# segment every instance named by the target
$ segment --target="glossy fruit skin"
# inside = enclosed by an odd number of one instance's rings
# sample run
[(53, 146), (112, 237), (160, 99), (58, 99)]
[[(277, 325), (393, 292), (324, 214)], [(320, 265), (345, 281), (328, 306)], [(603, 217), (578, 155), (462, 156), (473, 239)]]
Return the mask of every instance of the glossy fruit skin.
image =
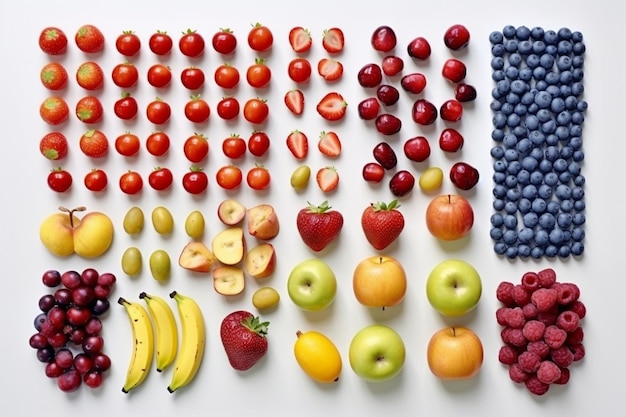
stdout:
[(169, 104), (161, 99), (157, 98), (148, 104), (146, 111), (146, 115), (149, 121), (157, 125), (164, 124), (170, 119), (171, 113), (171, 108)]
[(164, 132), (159, 131), (151, 133), (147, 138), (146, 141), (146, 147), (149, 153), (154, 156), (162, 156), (166, 154), (169, 149), (170, 145), (170, 137)]
[(294, 345), (294, 355), (302, 370), (315, 381), (324, 384), (334, 383), (338, 381), (342, 370), (342, 362), (340, 352), (331, 340), (325, 335), (316, 331), (301, 332), (296, 332), (297, 339)]
[(128, 171), (120, 176), (119, 182), (119, 186), (122, 192), (129, 195), (133, 195), (138, 193), (143, 187), (143, 180), (141, 176), (138, 172), (134, 171)]
[(428, 40), (423, 37), (415, 37), (407, 46), (407, 52), (409, 56), (415, 59), (420, 60), (425, 60), (429, 58), (431, 54), (432, 49)]
[(447, 99), (441, 106), (439, 112), (441, 118), (446, 121), (451, 122), (456, 122), (462, 119), (463, 113), (463, 105), (458, 100), (454, 99)]
[(389, 143), (385, 142), (379, 142), (373, 149), (373, 155), (376, 160), (384, 169), (389, 170), (395, 168), (397, 164), (397, 156), (393, 148)]
[(87, 24), (80, 27), (75, 34), (75, 43), (82, 52), (89, 53), (95, 53), (103, 50), (105, 41), (103, 33), (95, 25)]
[(240, 168), (236, 166), (232, 165), (227, 165), (218, 169), (216, 173), (216, 181), (219, 186), (225, 189), (231, 190), (237, 188), (241, 185), (243, 178), (243, 174)]
[(363, 66), (359, 71), (357, 75), (357, 78), (360, 85), (365, 88), (373, 88), (378, 86), (382, 82), (383, 76), (381, 67), (377, 64), (373, 63), (370, 63)]
[(227, 89), (231, 89), (237, 86), (240, 80), (240, 74), (237, 68), (229, 64), (222, 64), (215, 69), (214, 76), (214, 80), (216, 84), (222, 88)]
[(129, 88), (134, 87), (137, 83), (139, 79), (139, 73), (137, 67), (133, 64), (127, 62), (118, 64), (113, 68), (112, 73), (112, 79), (115, 85), (121, 88)]
[(207, 156), (209, 152), (209, 144), (208, 140), (204, 135), (198, 134), (194, 134), (186, 139), (183, 145), (183, 151), (185, 156), (190, 162), (194, 163), (198, 163), (204, 160)]
[(204, 37), (203, 39), (202, 35), (191, 29), (187, 29), (183, 34), (179, 40), (179, 49), (183, 55), (192, 58), (198, 57), (204, 52), (205, 44)]
[(420, 94), (425, 88), (427, 84), (427, 80), (423, 73), (415, 73), (405, 74), (400, 81), (402, 89), (407, 92), (414, 94)]
[(216, 111), (219, 117), (225, 120), (232, 120), (238, 117), (240, 110), (240, 106), (239, 102), (236, 98), (231, 96), (232, 97), (223, 97), (218, 103), (216, 107)]
[(318, 206), (311, 205), (300, 210), (297, 215), (296, 222), (297, 228), (303, 242), (311, 249), (316, 252), (322, 251), (326, 247), (339, 236), (343, 227), (344, 221), (343, 215), (339, 211), (335, 210), (334, 211), (327, 201)]
[(254, 131), (251, 135), (248, 140), (247, 147), (251, 154), (255, 156), (260, 157), (264, 155), (268, 152), (271, 142), (269, 137), (267, 133), (262, 131)]
[(389, 55), (384, 57), (381, 63), (381, 68), (384, 74), (389, 77), (392, 77), (400, 74), (404, 68), (404, 62), (401, 57), (394, 55)]
[(173, 46), (173, 41), (170, 35), (163, 31), (157, 31), (150, 36), (149, 41), (149, 48), (154, 54), (162, 56), (170, 53)]
[(117, 100), (114, 104), (114, 112), (117, 117), (124, 120), (132, 120), (137, 116), (139, 108), (138, 109), (138, 104), (135, 98), (131, 96), (129, 92), (123, 92), (121, 98)]
[(396, 134), (401, 130), (402, 126), (402, 122), (399, 118), (392, 114), (386, 113), (379, 115), (375, 120), (375, 125), (378, 132), (384, 135), (388, 136)]
[(95, 96), (86, 96), (79, 99), (77, 103), (75, 112), (78, 119), (84, 123), (91, 124), (97, 123), (101, 121), (103, 117), (104, 111), (101, 101)]
[[(379, 250), (383, 250), (395, 241), (404, 229), (405, 223), (404, 215), (398, 209), (400, 205), (396, 199), (388, 203), (380, 202), (372, 203), (365, 208), (361, 216), (361, 226), (367, 240), (374, 249)], [(398, 299), (396, 297), (396, 301), (400, 302), (402, 298)], [(388, 306), (393, 304), (386, 304)]]
[(383, 166), (376, 162), (367, 162), (363, 167), (362, 172), (362, 176), (365, 181), (369, 182), (378, 183), (382, 181), (385, 174), (385, 170)]
[(59, 55), (63, 54), (67, 51), (68, 39), (63, 30), (57, 27), (46, 27), (41, 32), (38, 39), (38, 43), (41, 50), (48, 55)]
[(43, 101), (40, 106), (40, 115), (43, 120), (50, 125), (58, 125), (68, 120), (69, 116), (69, 107), (66, 102), (62, 97), (52, 96)]
[(431, 153), (431, 148), (429, 142), (427, 138), (423, 136), (418, 136), (407, 139), (403, 145), (403, 151), (406, 157), (410, 160), (417, 162), (422, 162), (428, 159)]
[(62, 132), (47, 132), (41, 139), (39, 145), (40, 153), (46, 158), (50, 160), (58, 160), (66, 157), (69, 146), (67, 138)]
[(182, 183), (183, 187), (188, 193), (196, 195), (203, 193), (207, 189), (208, 185), (208, 178), (205, 172), (203, 172), (201, 168), (196, 166), (192, 166), (189, 172), (185, 173), (182, 179)]
[(202, 69), (198, 67), (187, 67), (181, 71), (181, 82), (184, 87), (191, 90), (195, 90), (200, 89), (204, 85), (205, 79), (205, 75)]
[(434, 123), (438, 116), (438, 111), (433, 103), (425, 99), (419, 99), (414, 102), (412, 109), (412, 117), (415, 123), (425, 126), (426, 125), (430, 125)]
[(263, 52), (268, 50), (272, 47), (273, 43), (273, 34), (271, 30), (267, 27), (257, 22), (251, 29), (248, 34), (247, 39), (248, 44), (251, 49), (258, 52)]
[(310, 61), (308, 59), (299, 57), (291, 60), (288, 65), (288, 75), (290, 79), (297, 83), (305, 83), (309, 80), (312, 73), (312, 69)]
[(408, 194), (413, 190), (415, 183), (415, 178), (412, 173), (406, 170), (400, 170), (394, 174), (389, 182), (389, 186), (390, 190), (394, 196), (398, 197), (402, 197)]
[(170, 188), (173, 182), (173, 174), (169, 168), (161, 167), (157, 167), (149, 174), (148, 178), (148, 182), (150, 186), (154, 189), (158, 191), (162, 191)]
[(68, 75), (67, 71), (63, 65), (57, 62), (50, 62), (43, 66), (40, 72), (40, 80), (43, 86), (48, 89), (54, 91), (62, 90), (67, 86), (68, 80)]
[(383, 84), (378, 87), (376, 93), (378, 100), (385, 105), (389, 106), (393, 105), (397, 103), (400, 97), (399, 92), (395, 86), (387, 84)]
[(224, 55), (229, 55), (235, 52), (237, 45), (237, 39), (233, 32), (229, 28), (221, 29), (213, 35), (211, 42), (214, 49), (217, 52)]
[(101, 169), (93, 169), (87, 173), (84, 178), (84, 184), (87, 189), (91, 191), (97, 192), (101, 191), (105, 189), (108, 183), (108, 178), (105, 171)]
[(454, 58), (450, 58), (445, 61), (441, 72), (443, 77), (447, 80), (452, 83), (458, 83), (465, 79), (467, 71), (465, 64), (461, 61)]
[(446, 128), (440, 133), (439, 140), (439, 145), (440, 149), (446, 152), (457, 152), (463, 147), (464, 143), (464, 139), (461, 133), (455, 129), (451, 128)]
[(225, 156), (232, 159), (238, 159), (244, 156), (247, 150), (247, 145), (244, 139), (237, 135), (232, 135), (222, 141), (222, 150)]
[(371, 40), (371, 44), (374, 49), (380, 52), (387, 53), (394, 49), (397, 43), (397, 39), (396, 35), (394, 31), (391, 27), (382, 25), (375, 29), (372, 35)]
[(139, 53), (141, 46), (141, 41), (138, 35), (131, 31), (124, 31), (122, 34), (118, 35), (115, 45), (118, 52), (123, 55), (127, 57), (131, 57), (136, 55)]
[(224, 317), (220, 326), (220, 337), (228, 359), (231, 366), (238, 371), (246, 371), (252, 367), (266, 354), (268, 347), (268, 342), (266, 336), (268, 330), (269, 322), (263, 322), (251, 313), (246, 311), (239, 310), (231, 313)]
[(445, 31), (443, 39), (445, 46), (452, 50), (459, 50), (465, 48), (469, 45), (470, 39), (470, 34), (468, 29), (463, 25), (459, 24), (455, 24), (450, 27)]
[(79, 147), (85, 155), (91, 158), (102, 158), (108, 153), (109, 145), (107, 136), (101, 131), (97, 129), (91, 129), (82, 134), (79, 140)]
[(204, 123), (209, 119), (211, 111), (210, 112), (210, 107), (207, 101), (203, 99), (198, 95), (192, 96), (190, 100), (185, 104), (184, 109), (184, 114), (188, 120), (194, 123)]
[(271, 181), (271, 177), (268, 169), (262, 166), (255, 166), (248, 171), (246, 175), (246, 181), (249, 187), (253, 189), (258, 191), (267, 189), (269, 186)]
[(478, 182), (480, 177), (479, 172), (476, 168), (469, 164), (465, 162), (457, 162), (451, 166), (449, 174), (450, 179), (453, 184), (460, 189), (465, 190), (469, 190), (475, 187)]
[(463, 82), (459, 82), (455, 87), (454, 91), (455, 99), (462, 103), (474, 101), (477, 97), (477, 92), (475, 87), (469, 84)]
[(258, 98), (253, 98), (248, 100), (244, 103), (243, 114), (245, 119), (249, 122), (255, 124), (261, 124), (266, 121), (266, 120), (269, 115), (269, 107), (266, 101)]
[(129, 132), (119, 135), (116, 139), (114, 145), (116, 150), (119, 154), (128, 157), (136, 156), (140, 149), (140, 141), (138, 136)]
[(369, 97), (362, 100), (358, 105), (357, 109), (359, 116), (362, 120), (374, 120), (379, 114), (381, 106), (380, 103), (376, 97)]
[(159, 88), (163, 88), (169, 85), (171, 81), (172, 77), (172, 73), (169, 67), (163, 64), (157, 63), (149, 67), (147, 74), (147, 79), (150, 84), (154, 87)]
[(47, 179), (47, 183), (50, 189), (56, 192), (66, 192), (71, 187), (72, 183), (72, 178), (71, 174), (67, 171), (61, 168), (54, 168), (48, 175)]
[(249, 85), (255, 88), (262, 88), (267, 87), (270, 83), (272, 74), (269, 67), (264, 59), (257, 58), (254, 64), (250, 65), (247, 69), (246, 74), (246, 79)]

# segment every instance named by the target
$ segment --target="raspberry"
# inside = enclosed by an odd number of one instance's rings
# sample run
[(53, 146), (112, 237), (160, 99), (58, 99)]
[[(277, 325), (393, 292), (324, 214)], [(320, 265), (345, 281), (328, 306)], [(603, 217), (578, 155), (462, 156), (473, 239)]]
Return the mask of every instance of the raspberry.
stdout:
[(539, 341), (543, 339), (544, 333), (546, 326), (544, 323), (538, 320), (531, 320), (525, 323), (522, 330), (525, 338), (530, 342)]
[(537, 371), (537, 379), (545, 384), (550, 384), (560, 379), (561, 371), (559, 367), (553, 361), (546, 360), (541, 363)]
[(518, 357), (518, 361), (517, 362), (521, 369), (525, 372), (529, 373), (533, 373), (537, 371), (541, 362), (541, 358), (535, 353), (527, 351), (523, 351)]
[(525, 384), (526, 387), (532, 394), (540, 396), (545, 394), (549, 389), (550, 385), (542, 382), (538, 379), (536, 375), (531, 375), (526, 379)]
[(539, 280), (541, 287), (546, 288), (548, 288), (552, 286), (556, 281), (556, 272), (551, 268), (546, 268), (546, 269), (539, 271), (537, 275), (538, 275)]
[(579, 325), (579, 327), (570, 333), (568, 335), (565, 343), (570, 346), (574, 345), (579, 344), (583, 341), (584, 337), (584, 333), (583, 329)]
[(508, 307), (499, 307), (496, 311), (496, 319), (498, 324), (502, 326), (506, 326), (507, 324), (507, 319), (506, 321)]
[(514, 301), (518, 306), (522, 306), (529, 303), (531, 300), (531, 293), (526, 290), (521, 284), (516, 284), (513, 288), (511, 292)]
[(557, 349), (563, 345), (566, 340), (567, 334), (564, 330), (560, 328), (555, 325), (550, 325), (545, 328), (544, 339), (545, 341), (552, 350)]
[(578, 300), (577, 300), (568, 307), (570, 311), (572, 311), (576, 313), (579, 317), (579, 319), (583, 319), (586, 315), (586, 308), (585, 304)]
[(537, 308), (539, 312), (544, 312), (549, 310), (556, 304), (557, 300), (557, 290), (550, 288), (541, 288), (531, 294), (531, 301)]
[(585, 350), (583, 344), (581, 343), (582, 344), (578, 344), (571, 346), (570, 347), (570, 348), (573, 353), (573, 359), (575, 362), (581, 360), (585, 355)]
[(513, 307), (515, 308), (510, 308), (506, 310), (505, 315), (505, 319), (509, 327), (516, 328), (522, 328), (526, 322), (526, 318), (525, 318), (523, 313), (521, 307)]
[(569, 333), (575, 330), (579, 327), (579, 323), (580, 321), (578, 316), (575, 312), (569, 311), (562, 311), (557, 318), (557, 323), (556, 321), (557, 326)]
[(532, 352), (536, 354), (542, 359), (546, 358), (551, 351), (548, 345), (542, 340), (537, 341), (529, 342), (526, 348), (530, 352)]
[(519, 365), (519, 364), (515, 363), (510, 365), (509, 370), (509, 376), (511, 380), (517, 383), (521, 383), (525, 382), (528, 378), (529, 374), (523, 371)]
[(561, 375), (559, 379), (554, 382), (554, 384), (564, 385), (567, 384), (570, 378), (570, 370), (567, 368), (561, 368)]
[(509, 327), (505, 327), (501, 333), (501, 337), (503, 342), (510, 345), (520, 347), (525, 346), (527, 342), (525, 338), (521, 329), (513, 328)]
[(524, 315), (528, 320), (536, 318), (538, 313), (537, 307), (533, 304), (532, 303), (528, 303), (522, 307), (522, 312), (523, 310)]
[(534, 272), (526, 272), (521, 279), (521, 284), (527, 291), (532, 292), (540, 288), (541, 285), (538, 274)]
[(574, 360), (574, 354), (569, 348), (565, 346), (561, 346), (560, 348), (552, 350), (550, 353), (550, 357), (555, 364), (562, 368), (566, 368), (570, 366)]
[(500, 349), (498, 358), (501, 364), (511, 365), (517, 362), (519, 354), (517, 350), (511, 346), (507, 345), (503, 345)]
[(572, 283), (558, 283), (552, 286), (557, 292), (557, 302), (561, 305), (569, 305), (578, 300), (580, 295), (580, 291), (577, 285)]
[(496, 290), (496, 298), (504, 305), (509, 307), (515, 304), (512, 294), (512, 290), (515, 284), (505, 281), (501, 281)]
[(557, 319), (559, 312), (558, 306), (555, 304), (553, 308), (547, 311), (543, 312), (538, 312), (536, 319), (541, 321), (547, 326), (556, 324)]

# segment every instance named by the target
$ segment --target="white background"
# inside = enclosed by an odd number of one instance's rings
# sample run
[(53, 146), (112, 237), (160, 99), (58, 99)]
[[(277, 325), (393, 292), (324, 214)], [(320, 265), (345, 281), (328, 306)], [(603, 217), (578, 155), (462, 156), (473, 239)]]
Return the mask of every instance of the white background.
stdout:
[[(622, 191), (624, 146), (620, 124), (623, 118), (621, 14), (600, 2), (566, 1), (510, 3), (491, 1), (422, 3), (412, 1), (360, 2), (319, 1), (315, 2), (179, 2), (2, 2), (0, 16), (3, 62), (0, 66), (3, 173), (2, 246), (4, 294), (0, 319), (4, 330), (0, 395), (4, 415), (62, 414), (111, 415), (334, 415), (600, 415), (621, 405), (624, 369), (621, 308), (626, 287), (621, 272), (624, 196)], [(112, 139), (129, 129), (145, 138), (153, 129), (142, 115), (127, 127), (114, 117), (111, 106), (121, 91), (109, 80), (112, 67), (123, 59), (114, 49), (114, 38), (124, 30), (134, 30), (143, 40), (141, 56), (135, 61), (143, 77), (134, 94), (143, 106), (158, 93), (145, 82), (145, 70), (158, 60), (147, 48), (149, 34), (164, 29), (176, 39), (187, 28), (197, 29), (207, 39), (221, 27), (230, 27), (239, 38), (239, 50), (231, 60), (243, 72), (255, 56), (246, 45), (245, 35), (254, 22), (263, 22), (273, 30), (276, 44), (267, 59), (275, 75), (270, 88), (260, 94), (269, 100), (272, 115), (265, 128), (274, 140), (268, 159), (263, 160), (274, 178), (269, 192), (258, 194), (244, 186), (232, 195), (248, 206), (267, 201), (276, 207), (283, 228), (274, 242), (278, 252), (277, 272), (264, 283), (249, 279), (244, 295), (229, 299), (214, 293), (210, 276), (195, 276), (175, 266), (170, 282), (160, 286), (150, 277), (146, 263), (139, 279), (126, 278), (118, 265), (122, 252), (133, 243), (147, 256), (158, 247), (168, 250), (174, 262), (187, 239), (182, 226), (187, 212), (200, 208), (207, 218), (207, 241), (222, 228), (215, 214), (217, 204), (228, 196), (212, 181), (216, 169), (226, 162), (220, 150), (221, 139), (234, 132), (247, 136), (253, 128), (243, 120), (229, 125), (213, 114), (208, 126), (195, 127), (185, 120), (181, 108), (188, 96), (177, 76), (190, 62), (176, 50), (166, 61), (176, 73), (171, 88), (157, 94), (171, 101), (175, 113), (167, 130), (174, 142), (169, 157), (158, 161), (145, 151), (131, 163), (112, 151), (105, 161), (91, 162), (78, 151), (77, 139), (85, 128), (75, 117), (63, 128), (72, 142), (69, 158), (62, 165), (74, 174), (75, 186), (66, 196), (50, 192), (44, 179), (54, 165), (38, 154), (38, 139), (49, 129), (38, 116), (39, 103), (48, 95), (38, 80), (40, 67), (50, 59), (37, 48), (38, 32), (47, 25), (60, 26), (70, 37), (69, 51), (62, 59), (72, 78), (78, 64), (87, 59), (71, 41), (77, 28), (86, 22), (99, 26), (106, 36), (106, 51), (96, 58), (108, 75), (101, 96), (107, 113), (101, 127)], [(489, 33), (510, 24), (559, 30), (563, 26), (583, 32), (587, 49), (585, 65), (585, 98), (590, 104), (584, 128), (587, 217), (585, 248), (583, 259), (524, 261), (497, 258), (488, 234), (491, 198)], [(377, 25), (392, 25), (399, 38), (397, 53), (405, 59), (405, 71), (422, 70), (430, 78), (425, 95), (438, 104), (451, 95), (452, 88), (439, 77), (439, 67), (451, 54), (441, 41), (444, 30), (455, 22), (465, 24), (473, 34), (469, 48), (458, 56), (468, 65), (467, 81), (477, 86), (479, 97), (458, 126), (467, 139), (461, 154), (446, 158), (435, 146), (441, 121), (431, 130), (422, 131), (409, 120), (410, 99), (404, 98), (395, 111), (405, 122), (401, 135), (391, 141), (400, 154), (400, 166), (419, 174), (427, 164), (411, 165), (399, 152), (401, 140), (422, 132), (434, 139), (430, 164), (446, 168), (460, 158), (477, 166), (483, 176), (477, 188), (468, 194), (477, 217), (471, 236), (459, 243), (440, 244), (426, 232), (423, 212), (430, 197), (416, 189), (401, 202), (407, 225), (399, 241), (386, 252), (402, 261), (411, 282), (402, 306), (373, 312), (357, 304), (351, 289), (352, 270), (360, 260), (375, 253), (364, 240), (359, 221), (360, 212), (372, 201), (393, 199), (386, 186), (370, 187), (359, 176), (380, 136), (356, 115), (356, 104), (368, 95), (355, 81), (359, 67), (381, 58), (369, 45), (369, 36)], [(518, 281), (523, 272), (551, 266), (557, 271), (559, 280), (577, 282), (589, 311), (584, 323), (587, 358), (571, 368), (571, 383), (537, 399), (509, 380), (506, 368), (498, 363), (499, 327), (495, 321), (495, 286), (502, 280)], [(81, 270), (88, 266), (118, 274), (118, 282), (104, 327), (105, 349), (114, 362), (102, 388), (63, 394), (48, 380), (28, 343), (39, 297), (46, 292), (39, 277), (47, 268)], [(205, 313), (208, 337), (205, 360), (193, 385), (173, 395), (166, 393), (170, 372), (152, 373), (142, 387), (126, 396), (121, 391), (132, 344), (130, 328), (122, 308), (114, 302), (120, 296), (136, 298), (141, 290), (166, 295), (173, 289), (196, 296)], [(340, 240), (319, 256), (333, 268), (340, 284), (335, 305), (320, 314), (304, 314), (289, 301), (285, 280), (295, 263), (315, 255), (302, 244), (295, 228), (295, 213), (309, 201), (319, 203), (326, 199), (346, 217)], [(286, 64), (295, 54), (288, 48), (287, 31), (297, 24), (310, 29), (314, 39), (311, 62), (326, 56), (321, 46), (321, 31), (334, 25), (343, 28), (346, 38), (344, 79), (332, 87), (315, 76), (306, 88), (307, 106), (304, 117), (296, 120), (282, 106), (282, 94), (293, 85), (286, 75)], [(117, 225), (113, 248), (100, 259), (88, 261), (74, 257), (59, 259), (49, 255), (38, 239), (38, 224), (61, 204), (105, 211)], [(249, 297), (262, 284), (274, 285), (283, 295), (278, 309), (262, 317), (270, 321), (269, 354), (251, 370), (240, 374), (229, 367), (218, 336), (220, 319), (234, 309), (253, 309)], [(425, 278), (437, 262), (456, 256), (473, 264), (482, 276), (485, 291), (478, 308), (465, 318), (445, 321), (429, 305), (424, 292)], [(395, 328), (406, 342), (407, 358), (403, 373), (387, 383), (364, 383), (351, 370), (346, 356), (351, 338), (362, 326), (382, 322)], [(427, 341), (436, 330), (449, 324), (464, 324), (474, 329), (484, 341), (485, 359), (480, 375), (470, 381), (442, 383), (428, 371), (425, 354)], [(329, 164), (313, 146), (320, 130), (337, 130), (345, 145), (342, 157), (333, 163), (342, 175), (338, 192), (326, 197), (312, 184), (300, 195), (289, 188), (288, 177), (297, 163), (285, 148), (284, 139), (293, 128), (307, 132), (313, 145), (307, 163), (314, 169)], [(314, 384), (297, 366), (292, 351), (296, 330), (322, 330), (337, 344), (345, 362), (340, 382), (331, 386)], [(205, 167), (212, 180), (206, 196), (194, 199), (183, 190), (179, 181), (189, 165), (182, 154), (182, 140), (198, 129), (208, 136), (213, 150)], [(120, 228), (123, 215), (133, 204), (142, 207), (147, 216), (155, 205), (167, 206), (176, 218), (176, 230), (170, 238), (159, 237), (148, 224), (140, 238), (132, 239)], [(146, 187), (139, 197), (127, 197), (117, 189), (117, 177), (132, 166), (146, 175), (157, 164), (171, 167), (177, 184), (163, 196)], [(332, 127), (315, 113), (314, 103), (331, 88), (342, 92), (349, 103), (348, 117)], [(95, 165), (105, 168), (111, 178), (108, 192), (95, 196), (82, 187), (82, 176)], [(429, 38), (434, 51), (428, 63), (418, 66), (406, 56), (405, 46), (415, 35)], [(209, 76), (203, 95), (213, 106), (223, 94), (211, 81), (212, 70), (223, 61), (210, 47), (199, 62)], [(83, 93), (73, 79), (64, 94), (71, 106)], [(256, 95), (243, 82), (236, 94), (241, 100)], [(249, 154), (241, 167), (250, 168), (256, 162)], [(442, 191), (455, 191), (447, 180)]]

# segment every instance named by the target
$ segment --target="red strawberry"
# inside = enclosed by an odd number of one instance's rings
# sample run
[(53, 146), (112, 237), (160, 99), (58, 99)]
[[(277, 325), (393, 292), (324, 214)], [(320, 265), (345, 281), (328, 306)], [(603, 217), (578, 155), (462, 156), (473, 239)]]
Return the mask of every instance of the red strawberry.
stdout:
[(285, 95), (284, 100), (287, 107), (293, 114), (298, 115), (302, 114), (304, 110), (304, 105), (305, 101), (303, 92), (297, 89), (293, 89), (288, 91)]
[(362, 212), (361, 223), (363, 231), (367, 240), (375, 249), (380, 250), (384, 249), (396, 240), (404, 228), (405, 222), (403, 214), (397, 210), (400, 205), (396, 199), (388, 204), (381, 202), (374, 203), (369, 206)]
[(108, 144), (108, 140), (104, 133), (96, 129), (92, 129), (84, 133), (81, 137), (79, 141), (79, 146), (82, 152), (86, 155), (92, 158), (99, 158), (104, 156), (107, 154), (109, 145)]
[(318, 113), (325, 119), (329, 121), (336, 121), (342, 119), (346, 113), (347, 103), (341, 94), (334, 92), (330, 92), (323, 97), (318, 103), (316, 108)]
[(86, 53), (94, 53), (102, 51), (104, 48), (105, 39), (103, 33), (95, 25), (87, 24), (80, 27), (75, 34), (75, 42), (80, 50)]
[(221, 340), (228, 359), (232, 367), (237, 370), (242, 371), (249, 369), (254, 365), (266, 354), (268, 347), (267, 334), (269, 322), (261, 322), (260, 319), (249, 312), (240, 310), (228, 314), (223, 320), (221, 324), (220, 331)]
[(344, 69), (343, 65), (340, 61), (333, 59), (326, 58), (322, 58), (318, 63), (318, 71), (319, 75), (323, 77), (327, 81), (335, 81), (341, 78)]
[(345, 43), (343, 31), (340, 29), (335, 27), (325, 30), (323, 33), (322, 45), (325, 50), (330, 53), (338, 53), (342, 51)]
[(64, 158), (67, 154), (68, 148), (68, 142), (66, 136), (60, 132), (50, 132), (43, 136), (40, 142), (39, 148), (42, 155), (48, 159), (52, 160), (56, 160)]
[(78, 85), (87, 90), (96, 90), (102, 88), (104, 81), (104, 73), (100, 65), (93, 61), (89, 61), (80, 65), (76, 73), (76, 78)]
[(326, 132), (322, 130), (318, 143), (318, 148), (321, 153), (331, 158), (337, 157), (341, 154), (342, 147), (340, 139), (336, 133), (332, 131)]
[(291, 29), (288, 36), (290, 44), (294, 52), (299, 53), (309, 51), (312, 45), (312, 38), (309, 30), (304, 28), (300, 26), (298, 26)]
[(316, 175), (316, 180), (320, 189), (324, 192), (330, 192), (334, 191), (337, 187), (339, 182), (339, 177), (336, 167), (324, 167), (319, 169)]
[(302, 132), (298, 130), (294, 130), (287, 136), (286, 143), (288, 148), (296, 159), (303, 159), (307, 156), (308, 152), (308, 137)]
[(337, 238), (341, 231), (344, 222), (342, 214), (335, 210), (331, 210), (331, 206), (328, 203), (328, 201), (324, 201), (321, 205), (317, 206), (309, 204), (308, 207), (300, 210), (297, 215), (297, 228), (302, 239), (305, 244), (314, 251), (318, 252), (324, 249), (331, 242)]
[(76, 107), (76, 115), (78, 119), (85, 123), (91, 124), (99, 122), (102, 120), (104, 110), (101, 101), (95, 96), (86, 96), (78, 100)]
[(46, 27), (41, 31), (38, 42), (41, 49), (44, 53), (51, 55), (60, 55), (65, 53), (67, 49), (68, 40), (66, 35), (60, 28), (54, 27)]

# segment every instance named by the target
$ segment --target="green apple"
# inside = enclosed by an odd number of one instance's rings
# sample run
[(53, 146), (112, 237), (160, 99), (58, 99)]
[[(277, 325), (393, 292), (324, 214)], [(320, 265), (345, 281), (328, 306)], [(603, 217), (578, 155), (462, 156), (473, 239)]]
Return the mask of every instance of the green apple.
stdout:
[(324, 262), (316, 258), (312, 258), (301, 262), (293, 268), (288, 278), (287, 284), (288, 294), (291, 299), (296, 305), (304, 310), (311, 311), (318, 311), (327, 307), (334, 301), (337, 288), (337, 284), (335, 275), (332, 269)]
[(480, 276), (474, 267), (465, 261), (458, 259), (448, 259), (441, 262), (432, 269), (427, 279), (426, 288), (427, 297), (433, 308), (443, 315), (454, 317), (463, 315), (474, 309), (478, 303), (482, 292), (482, 284)]
[(351, 342), (349, 348), (349, 361), (353, 370), (358, 376), (367, 381), (374, 382), (381, 382), (391, 379), (400, 373), (405, 363), (406, 351), (404, 342), (400, 335), (393, 329), (388, 326), (380, 324), (373, 324), (365, 327), (356, 333)]

